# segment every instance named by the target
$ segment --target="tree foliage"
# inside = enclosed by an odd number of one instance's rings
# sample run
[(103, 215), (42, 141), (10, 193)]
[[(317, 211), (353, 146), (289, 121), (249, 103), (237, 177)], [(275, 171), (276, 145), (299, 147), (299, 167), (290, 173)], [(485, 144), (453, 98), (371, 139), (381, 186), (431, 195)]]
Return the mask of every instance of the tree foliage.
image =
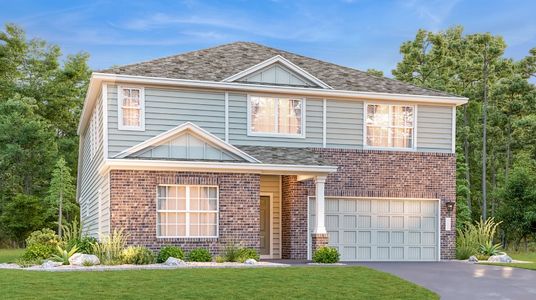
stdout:
[[(77, 125), (91, 71), (87, 65), (88, 55), (84, 53), (68, 55), (64, 60), (59, 47), (38, 39), (27, 39), (23, 30), (14, 24), (8, 24), (0, 32), (0, 238), (8, 238), (18, 241), (24, 240), (28, 231), (34, 230), (36, 226), (52, 226), (57, 214), (50, 216), (53, 202), (44, 200), (48, 193), (54, 165), (60, 156), (65, 158), (66, 166), (70, 166), (71, 180), (76, 171), (78, 151)], [(76, 211), (70, 206), (71, 214)], [(25, 218), (22, 212), (28, 213)], [(15, 208), (21, 209), (19, 214)]]
[[(420, 86), (443, 91), (470, 98), (468, 104), (457, 108), (457, 199), (458, 219), (466, 223), (468, 210), (473, 221), (488, 216), (496, 216), (503, 221), (501, 228), (504, 237), (515, 239), (513, 231), (508, 226), (510, 218), (514, 218), (520, 222), (524, 222), (520, 213), (516, 216), (508, 203), (513, 203), (504, 192), (507, 185), (511, 184), (512, 165), (533, 164), (536, 158), (536, 90), (534, 85), (528, 80), (536, 75), (536, 48), (530, 50), (526, 58), (516, 61), (504, 57), (504, 52), (507, 47), (502, 37), (486, 33), (464, 34), (462, 27), (457, 26), (441, 32), (434, 32), (419, 30), (414, 39), (403, 43), (400, 50), (403, 57), (393, 72), (395, 78)], [(528, 178), (536, 178), (535, 169), (524, 169), (524, 175)], [(530, 204), (524, 202), (518, 209)]]

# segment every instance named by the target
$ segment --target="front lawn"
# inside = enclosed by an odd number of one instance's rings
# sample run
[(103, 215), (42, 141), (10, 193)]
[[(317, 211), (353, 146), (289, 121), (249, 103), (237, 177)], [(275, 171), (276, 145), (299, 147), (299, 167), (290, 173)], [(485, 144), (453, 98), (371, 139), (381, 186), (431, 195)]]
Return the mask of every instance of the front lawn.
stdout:
[(120, 298), (127, 299), (200, 299), (212, 298), (241, 299), (291, 298), (314, 299), (347, 299), (351, 298), (374, 299), (438, 299), (437, 294), (392, 275), (367, 268), (357, 267), (299, 267), (243, 269), (192, 269), (86, 272), (43, 272), (16, 270), (0, 270), (0, 289), (3, 298), (10, 299), (46, 298), (57, 299), (61, 298), (78, 299)]
[(517, 260), (524, 261), (528, 261), (531, 263), (483, 263), (485, 264), (502, 266), (506, 266), (520, 268), (528, 269), (532, 270), (536, 270), (536, 252), (508, 252), (508, 255), (512, 257), (512, 259)]
[(13, 263), (23, 254), (24, 250), (25, 249), (0, 249), (0, 263)]

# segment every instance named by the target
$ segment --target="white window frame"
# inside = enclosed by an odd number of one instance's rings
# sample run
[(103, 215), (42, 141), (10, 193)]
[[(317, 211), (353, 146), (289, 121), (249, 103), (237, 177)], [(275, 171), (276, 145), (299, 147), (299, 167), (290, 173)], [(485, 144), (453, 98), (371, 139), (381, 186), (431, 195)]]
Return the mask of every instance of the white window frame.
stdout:
[[(203, 185), (171, 184), (158, 184), (156, 188), (156, 220), (157, 220), (155, 229), (157, 238), (166, 239), (172, 238), (179, 239), (188, 239), (197, 238), (210, 239), (219, 238), (219, 187), (216, 185)], [(158, 207), (158, 188), (164, 186), (185, 187), (186, 197), (186, 210), (159, 210)], [(159, 235), (159, 230), (158, 215), (163, 212), (164, 213), (186, 213), (186, 236), (165, 236)], [(190, 187), (211, 187), (216, 188), (216, 211), (198, 210), (190, 210)], [(216, 236), (189, 236), (190, 226), (190, 213), (216, 213)]]
[[(416, 151), (417, 147), (417, 110), (418, 106), (414, 104), (404, 104), (381, 102), (365, 102), (363, 112), (363, 145), (364, 149), (378, 150), (397, 151)], [(389, 147), (369, 146), (367, 143), (367, 114), (369, 105), (385, 105), (389, 106), (388, 112), (389, 116), (388, 119), (391, 123), (391, 111), (390, 106), (405, 106), (413, 108), (413, 118), (412, 143), (412, 147), (408, 148), (402, 147)]]
[[(254, 94), (247, 94), (247, 135), (250, 136), (268, 137), (285, 138), (306, 138), (306, 97), (300, 97), (284, 95), (276, 95)], [(251, 116), (251, 97), (262, 97), (278, 99), (283, 98), (287, 98), (293, 100), (302, 100), (301, 119), (301, 134), (289, 134), (273, 132), (274, 133), (260, 132), (255, 132), (251, 130), (252, 123)], [(275, 124), (277, 124), (278, 116), (278, 105), (279, 101), (277, 101), (276, 104), (275, 114), (274, 118)]]
[[(145, 96), (144, 87), (136, 86), (117, 86), (117, 99), (118, 121), (118, 129), (120, 130), (143, 131), (145, 131)], [(123, 89), (135, 89), (139, 90), (140, 104), (140, 126), (127, 126), (123, 124)]]

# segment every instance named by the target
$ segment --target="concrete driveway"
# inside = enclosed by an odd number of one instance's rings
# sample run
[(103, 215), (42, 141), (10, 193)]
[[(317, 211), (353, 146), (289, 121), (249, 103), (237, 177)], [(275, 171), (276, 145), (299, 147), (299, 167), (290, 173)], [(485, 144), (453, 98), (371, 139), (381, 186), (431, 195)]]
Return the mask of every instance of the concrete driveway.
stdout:
[(536, 271), (506, 267), (471, 264), (463, 262), (452, 261), (450, 262), (383, 262), (357, 263), (364, 266), (390, 273), (425, 287), (438, 293), (444, 299), (536, 299)]

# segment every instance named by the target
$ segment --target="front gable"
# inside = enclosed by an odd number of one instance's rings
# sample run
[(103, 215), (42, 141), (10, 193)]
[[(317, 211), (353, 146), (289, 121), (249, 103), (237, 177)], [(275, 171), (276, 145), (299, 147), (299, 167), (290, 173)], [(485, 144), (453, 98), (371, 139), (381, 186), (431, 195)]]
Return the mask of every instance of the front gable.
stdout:
[(118, 154), (113, 158), (134, 158), (157, 159), (166, 159), (186, 161), (186, 160), (211, 161), (246, 162), (258, 163), (258, 160), (237, 148), (229, 144), (189, 121), (148, 140), (132, 147)]
[(235, 82), (257, 84), (277, 85), (331, 89), (331, 87), (288, 60), (279, 55), (278, 55), (222, 80), (225, 82)]

